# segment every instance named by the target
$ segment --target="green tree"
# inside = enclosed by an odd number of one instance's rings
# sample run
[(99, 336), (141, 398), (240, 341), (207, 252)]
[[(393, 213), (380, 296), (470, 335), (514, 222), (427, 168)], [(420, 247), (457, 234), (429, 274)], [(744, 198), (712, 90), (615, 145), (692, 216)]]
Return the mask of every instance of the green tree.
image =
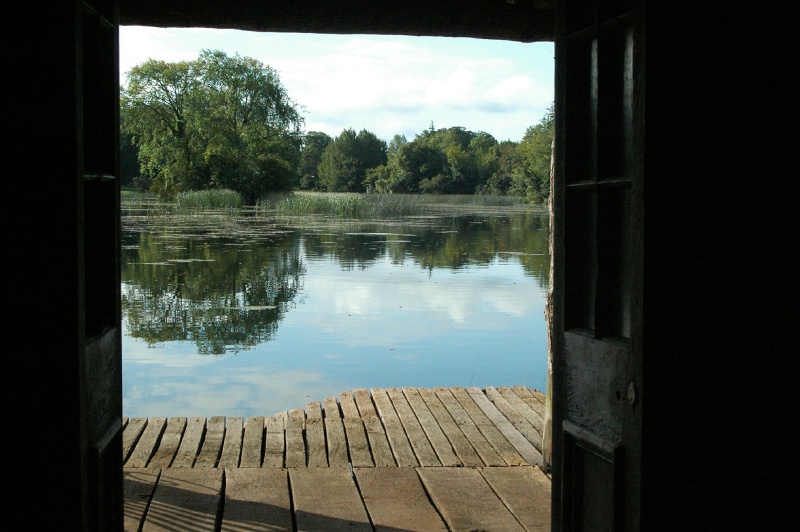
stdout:
[(522, 140), (517, 147), (517, 166), (512, 173), (510, 192), (515, 195), (525, 196), (529, 201), (536, 203), (544, 203), (549, 196), (549, 178), (554, 126), (554, 113), (552, 104), (546, 113), (537, 125), (528, 128)]
[(221, 51), (203, 50), (196, 61), (171, 63), (150, 60), (132, 69), (127, 76), (128, 84), (121, 94), (123, 131), (132, 135), (139, 150), (141, 173), (153, 180), (153, 191), (168, 197), (182, 191), (209, 188), (227, 188), (239, 191), (246, 203), (252, 203), (269, 191), (289, 188), (292, 184), (300, 154), (300, 128), (303, 122), (297, 104), (290, 99), (274, 70), (254, 59), (237, 55), (229, 56)]
[(321, 161), (322, 155), (325, 149), (333, 140), (330, 136), (323, 132), (311, 131), (304, 136), (301, 150), (301, 154), (297, 172), (299, 180), (300, 188), (308, 190), (315, 190), (319, 188), (318, 168)]
[(195, 64), (191, 62), (168, 63), (163, 61), (149, 60), (131, 69), (127, 76), (127, 87), (121, 91), (121, 126), (123, 133), (129, 134), (137, 147), (141, 173), (152, 179), (154, 191), (164, 196), (171, 196), (178, 192), (191, 189), (193, 165), (200, 157), (196, 152), (195, 131), (191, 125), (195, 107), (193, 100), (196, 96), (198, 83)]
[(387, 160), (387, 147), (386, 143), (367, 130), (361, 130), (358, 134), (351, 128), (346, 129), (327, 146), (323, 152), (318, 169), (319, 180), (321, 187), (328, 191), (335, 192), (365, 192), (367, 185), (367, 170), (386, 164)]

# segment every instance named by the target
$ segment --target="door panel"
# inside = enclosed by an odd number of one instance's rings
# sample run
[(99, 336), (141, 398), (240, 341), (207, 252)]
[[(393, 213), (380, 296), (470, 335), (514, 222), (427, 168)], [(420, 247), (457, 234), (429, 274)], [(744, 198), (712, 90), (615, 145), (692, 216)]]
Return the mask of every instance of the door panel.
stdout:
[(641, 228), (635, 222), (643, 174), (633, 152), (637, 142), (634, 127), (643, 108), (633, 84), (640, 67), (634, 62), (641, 42), (631, 0), (597, 0), (585, 3), (571, 0), (558, 3), (556, 40), (556, 140), (554, 210), (554, 262), (563, 273), (555, 285), (554, 312), (562, 315), (556, 322), (562, 338), (554, 352), (554, 421), (561, 449), (554, 456), (554, 530), (637, 530), (638, 489), (641, 409), (637, 401), (641, 351), (631, 345), (641, 346), (641, 321), (635, 317), (632, 302), (641, 299), (640, 264)]
[(84, 461), (84, 529), (102, 531), (122, 529), (122, 395), (120, 313), (119, 222), (118, 135), (119, 123), (118, 27), (116, 20), (116, 2), (112, 0), (92, 0), (81, 3), (80, 32), (82, 45), (79, 57), (79, 93), (83, 95), (79, 111), (82, 146), (82, 178), (81, 187), (83, 266), (82, 270), (83, 318), (83, 374), (81, 378), (82, 441)]

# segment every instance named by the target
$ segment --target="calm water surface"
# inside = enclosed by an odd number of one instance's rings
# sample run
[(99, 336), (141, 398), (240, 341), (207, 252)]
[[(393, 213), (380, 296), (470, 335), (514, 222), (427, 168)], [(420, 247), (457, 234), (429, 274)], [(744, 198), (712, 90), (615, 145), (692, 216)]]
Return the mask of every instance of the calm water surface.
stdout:
[(429, 216), (382, 222), (345, 222), (322, 217), (288, 218), (245, 216), (124, 216), (122, 259), (123, 359), (123, 414), (127, 416), (235, 416), (270, 415), (360, 387), (527, 386), (544, 390), (546, 382), (546, 330), (543, 314), (549, 261), (546, 213), (532, 212)]

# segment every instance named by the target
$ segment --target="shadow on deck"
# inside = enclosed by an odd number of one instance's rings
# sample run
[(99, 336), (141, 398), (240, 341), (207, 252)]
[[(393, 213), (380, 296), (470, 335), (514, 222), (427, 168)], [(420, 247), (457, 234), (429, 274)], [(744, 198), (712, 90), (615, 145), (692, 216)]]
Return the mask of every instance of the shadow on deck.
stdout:
[(359, 389), (272, 416), (191, 418), (125, 418), (123, 453), (125, 488), (125, 530), (388, 530), (550, 530), (550, 479), (540, 470), (544, 399), (542, 392), (522, 387), (453, 388)]

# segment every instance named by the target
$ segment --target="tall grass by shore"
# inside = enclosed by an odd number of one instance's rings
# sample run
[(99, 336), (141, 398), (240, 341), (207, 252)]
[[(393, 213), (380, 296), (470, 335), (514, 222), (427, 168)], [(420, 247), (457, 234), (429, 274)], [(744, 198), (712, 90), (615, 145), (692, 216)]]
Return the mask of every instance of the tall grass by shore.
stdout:
[(178, 212), (183, 211), (196, 211), (210, 209), (237, 209), (241, 207), (243, 203), (241, 195), (233, 190), (223, 189), (212, 189), (206, 190), (183, 192), (177, 195), (175, 205)]
[[(321, 215), (357, 219), (368, 219), (431, 215), (515, 209), (537, 209), (519, 197), (482, 195), (373, 194), (298, 191), (272, 194), (257, 203), (251, 212), (264, 215), (296, 216)], [(236, 191), (222, 189), (185, 192), (179, 194), (173, 201), (161, 200), (151, 194), (124, 190), (122, 196), (123, 212), (130, 214), (136, 213), (185, 214), (226, 211), (237, 213), (243, 206), (241, 197)]]
[(316, 192), (293, 192), (270, 195), (256, 205), (256, 212), (271, 213), (286, 215), (328, 215), (351, 218), (373, 218), (430, 214), (462, 209), (473, 209), (477, 207), (524, 207), (525, 203), (523, 198), (481, 195), (430, 195), (408, 194), (371, 194)]

